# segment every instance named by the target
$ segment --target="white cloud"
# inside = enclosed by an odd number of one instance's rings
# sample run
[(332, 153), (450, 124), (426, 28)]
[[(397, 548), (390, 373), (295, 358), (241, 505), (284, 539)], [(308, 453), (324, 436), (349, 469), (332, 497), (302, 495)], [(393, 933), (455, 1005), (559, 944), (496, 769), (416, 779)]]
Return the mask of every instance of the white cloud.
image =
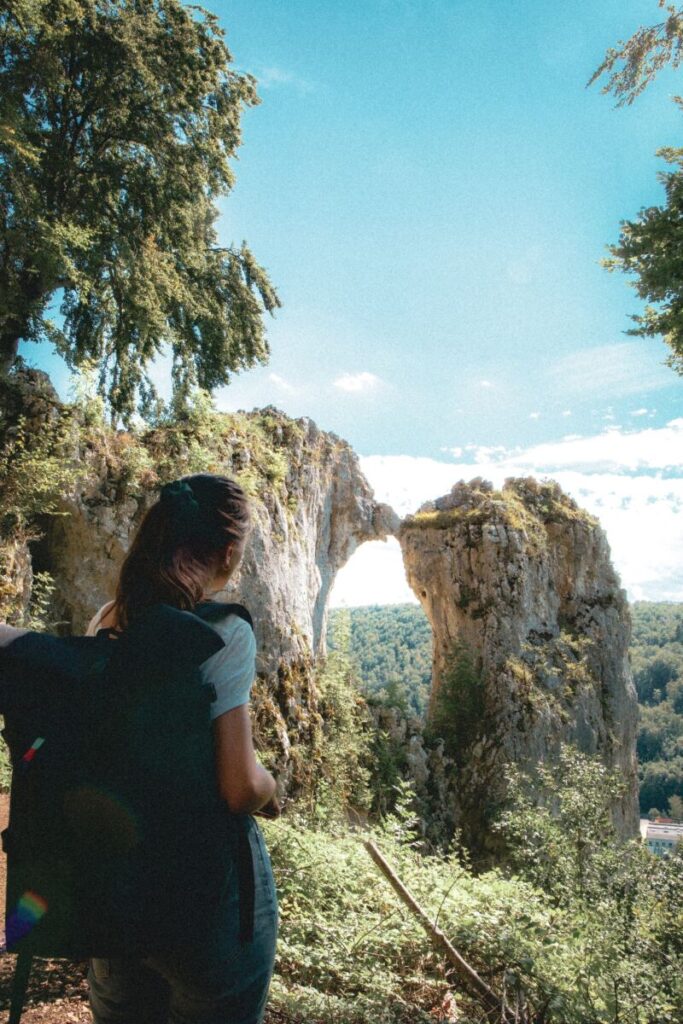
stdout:
[(548, 442), (533, 446), (525, 450), (507, 453), (501, 460), (531, 473), (554, 473), (562, 469), (573, 469), (584, 472), (633, 473), (641, 471), (683, 471), (683, 418), (678, 418), (659, 428), (654, 427), (628, 432), (615, 427), (607, 428), (602, 434), (556, 442)]
[(572, 415), (572, 414), (571, 410), (563, 410), (562, 414), (560, 414), (564, 417), (568, 417)]
[(277, 66), (261, 67), (261, 71), (256, 73), (257, 85), (265, 89), (276, 87), (288, 87), (296, 89), (299, 93), (310, 93), (315, 91), (313, 84), (292, 72)]
[(376, 389), (381, 382), (380, 378), (374, 374), (366, 371), (353, 374), (346, 373), (335, 379), (333, 383), (336, 388), (349, 393), (368, 391)]
[(272, 372), (268, 374), (268, 379), (280, 389), (288, 393), (293, 393), (295, 390), (294, 386), (288, 381), (277, 373)]
[(537, 420), (539, 419), (541, 414), (537, 411), (536, 411), (529, 413), (529, 419)]
[(631, 395), (668, 386), (672, 384), (671, 372), (665, 365), (654, 361), (653, 351), (641, 342), (620, 342), (595, 347), (575, 352), (560, 358), (549, 369), (549, 378), (565, 394), (575, 394), (581, 397), (608, 395), (612, 397)]
[[(449, 463), (407, 456), (370, 456), (361, 459), (361, 465), (379, 500), (387, 502), (402, 516), (415, 511), (423, 502), (448, 492), (456, 481), (481, 476), (500, 487), (506, 477), (530, 475), (553, 478), (586, 509), (598, 517), (607, 534), (615, 566), (631, 599), (683, 601), (683, 417), (660, 427), (627, 432), (614, 426), (592, 437), (570, 437), (517, 450), (507, 450), (497, 446), (465, 446), (470, 460)], [(344, 593), (347, 604), (407, 601), (400, 551), (386, 544), (383, 562), (371, 561), (372, 544), (361, 546), (349, 564), (349, 576)], [(383, 581), (391, 581), (390, 598)], [(337, 604), (336, 586), (332, 601)]]
[(641, 408), (631, 411), (630, 415), (634, 417), (640, 417), (645, 415), (649, 412), (647, 408)]
[(495, 386), (494, 385), (491, 381), (485, 379), (480, 381), (480, 387), (486, 389), (491, 389)]

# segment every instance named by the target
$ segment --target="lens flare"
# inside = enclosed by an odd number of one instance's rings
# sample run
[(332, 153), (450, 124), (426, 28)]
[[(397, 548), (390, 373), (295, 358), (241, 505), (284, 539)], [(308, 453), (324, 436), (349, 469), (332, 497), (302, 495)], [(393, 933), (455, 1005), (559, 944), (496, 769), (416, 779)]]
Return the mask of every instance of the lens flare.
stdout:
[(15, 909), (8, 917), (6, 922), (5, 941), (4, 948), (11, 948), (31, 931), (47, 911), (48, 907), (47, 901), (36, 892), (28, 890), (20, 898)]

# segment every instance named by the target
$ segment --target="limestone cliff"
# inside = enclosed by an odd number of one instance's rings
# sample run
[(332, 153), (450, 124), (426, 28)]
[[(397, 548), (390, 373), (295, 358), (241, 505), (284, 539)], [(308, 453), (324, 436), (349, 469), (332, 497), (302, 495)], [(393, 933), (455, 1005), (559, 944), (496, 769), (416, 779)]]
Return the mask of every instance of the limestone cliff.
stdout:
[(618, 768), (627, 786), (623, 799), (613, 809), (614, 820), (623, 835), (637, 830), (637, 781), (635, 751), (637, 702), (628, 662), (630, 621), (626, 599), (610, 561), (608, 542), (599, 525), (554, 484), (520, 479), (507, 481), (501, 493), (482, 480), (456, 484), (449, 494), (427, 504), (402, 522), (399, 534), (409, 583), (426, 611), (434, 632), (434, 668), (430, 711), (432, 715), (447, 668), (465, 653), (471, 658), (470, 676), (460, 674), (471, 691), (453, 695), (464, 707), (479, 706), (480, 714), (458, 753), (459, 771), (455, 817), (470, 847), (484, 851), (495, 844), (486, 829), (490, 815), (505, 793), (503, 766), (511, 762), (526, 767), (540, 761), (553, 762), (563, 741), (574, 743), (582, 752), (600, 754), (606, 764)]
[[(220, 416), (199, 403), (179, 419), (132, 434), (106, 426), (96, 399), (63, 407), (43, 376), (30, 371), (21, 378), (24, 389), (0, 397), (0, 617), (21, 622), (36, 573), (55, 581), (52, 605), (41, 618), (81, 632), (94, 610), (112, 595), (119, 567), (138, 523), (163, 482), (196, 471), (224, 472), (236, 477), (252, 497), (255, 524), (241, 570), (223, 597), (245, 602), (256, 620), (259, 677), (254, 692), (256, 732), (266, 763), (275, 769), (283, 790), (294, 791), (312, 777), (322, 735), (313, 666), (324, 649), (327, 599), (336, 573), (362, 541), (388, 536), (400, 527), (393, 511), (375, 501), (350, 445), (305, 419), (292, 420), (274, 408)], [(405, 520), (399, 529), (408, 579), (430, 618), (434, 636), (434, 702), (454, 643), (472, 654), (475, 692), (463, 693), (462, 709), (482, 707), (453, 760), (431, 738), (425, 747), (416, 725), (387, 724), (396, 741), (404, 730), (407, 767), (420, 797), (446, 829), (459, 824), (472, 847), (486, 834), (487, 814), (504, 792), (502, 766), (554, 760), (561, 741), (569, 740), (621, 769), (628, 792), (614, 813), (622, 832), (633, 831), (636, 819), (635, 729), (636, 703), (627, 663), (629, 624), (625, 599), (610, 563), (606, 540), (598, 525), (553, 485), (512, 480), (501, 493), (478, 481), (462, 485)]]
[[(187, 420), (134, 434), (110, 429), (98, 416), (96, 407), (66, 411), (53, 395), (32, 427), (32, 435), (51, 432), (62, 463), (69, 462), (71, 470), (57, 496), (51, 495), (50, 514), (39, 516), (28, 535), (6, 541), (3, 551), (4, 584), (19, 618), (28, 598), (32, 572), (47, 572), (56, 583), (49, 616), (64, 631), (82, 632), (95, 610), (112, 596), (121, 562), (144, 511), (157, 496), (160, 484), (181, 474), (206, 470), (235, 476), (251, 496), (254, 526), (239, 573), (220, 599), (241, 601), (251, 610), (255, 623), (258, 653), (255, 710), (257, 730), (267, 761), (277, 769), (283, 791), (303, 781), (320, 723), (312, 669), (315, 659), (324, 652), (328, 595), (336, 573), (362, 541), (383, 538), (398, 527), (398, 517), (387, 507), (376, 502), (351, 447), (333, 434), (320, 431), (310, 419), (292, 420), (274, 408), (222, 415), (201, 407), (188, 414)], [(53, 456), (41, 450), (40, 459)]]

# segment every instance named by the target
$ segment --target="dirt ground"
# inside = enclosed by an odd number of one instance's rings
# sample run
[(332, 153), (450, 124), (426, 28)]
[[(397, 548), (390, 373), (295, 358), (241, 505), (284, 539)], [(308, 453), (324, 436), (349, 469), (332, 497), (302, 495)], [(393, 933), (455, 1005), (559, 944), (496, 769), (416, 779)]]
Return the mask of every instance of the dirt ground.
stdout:
[[(86, 964), (59, 960), (34, 960), (22, 1024), (92, 1024), (92, 1017), (88, 1005), (86, 974)], [(11, 982), (16, 956), (2, 952), (0, 956), (0, 1011), (8, 1011)], [(0, 853), (0, 908), (4, 921), (6, 866), (5, 855)], [(297, 1024), (294, 1020), (270, 1009), (266, 1015), (265, 1024)], [(9, 801), (7, 794), (0, 794), (0, 830), (7, 826)]]

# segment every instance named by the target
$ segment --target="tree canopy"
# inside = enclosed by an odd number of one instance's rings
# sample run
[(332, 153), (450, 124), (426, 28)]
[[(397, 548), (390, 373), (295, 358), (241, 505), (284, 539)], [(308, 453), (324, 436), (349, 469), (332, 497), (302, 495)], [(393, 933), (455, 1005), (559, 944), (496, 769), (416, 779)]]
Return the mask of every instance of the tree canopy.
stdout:
[[(642, 314), (632, 316), (635, 326), (627, 333), (643, 336), (662, 335), (672, 351), (666, 362), (679, 373), (683, 375), (683, 275), (681, 271), (681, 252), (683, 248), (683, 148), (665, 147), (656, 152), (674, 168), (659, 175), (666, 192), (666, 204), (642, 209), (634, 220), (622, 220), (619, 241), (608, 248), (611, 255), (603, 263), (611, 270), (617, 269), (636, 276), (633, 284), (639, 296), (647, 303)], [(590, 80), (589, 85), (607, 75), (602, 91), (613, 94), (619, 106), (631, 104), (667, 63), (677, 69), (683, 58), (683, 8), (659, 0), (659, 6), (667, 12), (664, 20), (653, 26), (641, 27), (627, 40), (608, 50), (604, 60)], [(683, 98), (675, 96), (673, 101), (683, 109)]]
[[(233, 69), (223, 33), (214, 15), (176, 0), (8, 0), (0, 13), (0, 363), (6, 371), (16, 358), (19, 341), (50, 339), (71, 367), (95, 360), (100, 370), (100, 386), (114, 412), (128, 419), (135, 409), (148, 410), (157, 398), (148, 373), (151, 361), (164, 350), (172, 354), (174, 389), (180, 395), (195, 385), (209, 391), (228, 382), (232, 372), (267, 360), (268, 350), (262, 315), (281, 304), (266, 274), (245, 243), (238, 247), (220, 247), (215, 225), (218, 201), (235, 183), (230, 161), (239, 146), (242, 108), (258, 104), (254, 77)], [(48, 317), (56, 301), (62, 314), (59, 327)]]

